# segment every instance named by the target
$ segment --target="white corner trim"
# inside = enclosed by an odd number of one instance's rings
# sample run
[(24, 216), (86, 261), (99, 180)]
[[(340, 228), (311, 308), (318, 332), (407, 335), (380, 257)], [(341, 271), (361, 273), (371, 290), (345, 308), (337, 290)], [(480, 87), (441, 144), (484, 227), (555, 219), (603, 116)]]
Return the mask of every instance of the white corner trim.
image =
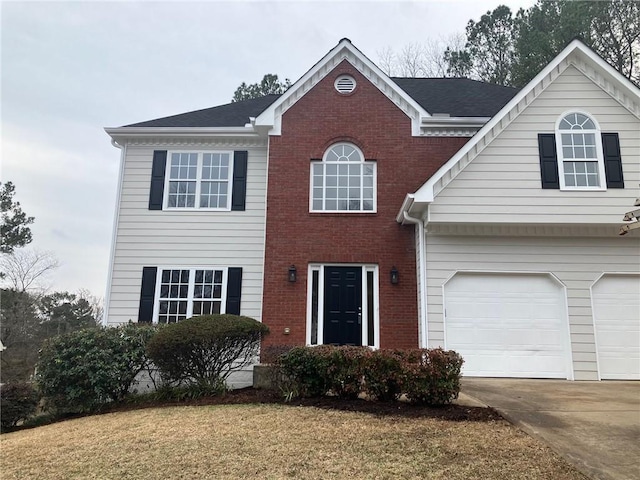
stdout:
[(117, 195), (113, 221), (111, 242), (109, 258), (109, 265), (106, 289), (104, 300), (103, 317), (101, 321), (103, 326), (108, 326), (108, 320), (110, 296), (112, 286), (114, 263), (115, 265), (115, 255), (120, 208), (122, 193), (122, 187), (124, 176), (124, 165), (126, 157), (127, 145), (121, 146), (114, 140), (111, 141), (112, 145), (120, 150), (120, 156), (118, 180)]
[(281, 118), (285, 111), (292, 106), (312, 88), (324, 78), (338, 65), (344, 60), (346, 60), (404, 112), (412, 120), (412, 135), (420, 136), (420, 123), (424, 117), (430, 117), (429, 113), (385, 74), (380, 68), (371, 61), (347, 39), (343, 39), (284, 93), (255, 119), (254, 126), (258, 128), (270, 128), (270, 135), (281, 135)]
[[(469, 142), (448, 161), (429, 179), (415, 192), (415, 202), (432, 202), (437, 194), (435, 187), (439, 181), (443, 183), (441, 189), (458, 175), (466, 165), (472, 161), (497, 134), (505, 129), (518, 115), (523, 109), (517, 110), (520, 102), (524, 101), (527, 106), (554, 80), (544, 82), (555, 73), (556, 78), (569, 66), (568, 57), (573, 54), (577, 55), (582, 54), (584, 59), (590, 62), (628, 93), (630, 102), (640, 102), (640, 90), (627, 79), (608, 64), (587, 46), (579, 40), (574, 40), (541, 71), (488, 122), (471, 138)], [(466, 156), (466, 164), (460, 168), (455, 169)], [(487, 141), (488, 134), (496, 129), (493, 136)], [(512, 111), (516, 114), (511, 115)]]

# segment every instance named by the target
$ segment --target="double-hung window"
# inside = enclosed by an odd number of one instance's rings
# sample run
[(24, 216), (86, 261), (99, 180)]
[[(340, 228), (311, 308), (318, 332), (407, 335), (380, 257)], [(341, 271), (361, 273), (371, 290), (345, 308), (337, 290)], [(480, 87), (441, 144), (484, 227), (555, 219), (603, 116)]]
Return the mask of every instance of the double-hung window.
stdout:
[(230, 210), (231, 204), (231, 189), (233, 158), (232, 152), (170, 152), (167, 159), (166, 191), (165, 208), (170, 209), (193, 209)]
[(172, 323), (198, 315), (225, 313), (225, 308), (227, 268), (169, 268), (159, 270), (157, 289), (156, 313), (154, 317), (158, 323)]
[(602, 140), (600, 130), (594, 119), (584, 113), (572, 112), (561, 117), (557, 124), (556, 138), (558, 155), (558, 166), (560, 185), (561, 189), (590, 189), (602, 190), (606, 189)]
[(366, 161), (361, 151), (353, 145), (345, 143), (339, 143), (329, 148), (321, 161), (314, 161), (311, 165), (311, 189), (310, 212), (371, 213), (376, 212), (376, 161)]

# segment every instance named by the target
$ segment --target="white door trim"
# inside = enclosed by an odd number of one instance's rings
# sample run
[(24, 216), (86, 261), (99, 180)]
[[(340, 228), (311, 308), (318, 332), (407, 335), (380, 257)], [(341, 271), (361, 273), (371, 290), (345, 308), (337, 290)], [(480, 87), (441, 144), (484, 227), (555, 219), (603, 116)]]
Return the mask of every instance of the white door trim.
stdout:
[[(306, 331), (306, 345), (318, 345), (323, 344), (324, 336), (323, 328), (324, 324), (324, 267), (356, 267), (360, 266), (362, 269), (362, 296), (361, 300), (362, 308), (362, 345), (367, 345), (375, 349), (379, 348), (380, 342), (379, 297), (379, 270), (378, 265), (372, 264), (330, 263), (310, 263), (308, 266), (307, 279), (307, 308)], [(374, 325), (373, 340), (373, 345), (368, 345), (368, 326), (369, 310), (367, 298), (368, 288), (368, 273), (373, 272), (373, 321)], [(312, 334), (313, 308), (312, 301), (313, 289), (312, 280), (314, 271), (318, 271), (318, 302), (316, 315), (317, 321), (317, 343), (312, 343)]]

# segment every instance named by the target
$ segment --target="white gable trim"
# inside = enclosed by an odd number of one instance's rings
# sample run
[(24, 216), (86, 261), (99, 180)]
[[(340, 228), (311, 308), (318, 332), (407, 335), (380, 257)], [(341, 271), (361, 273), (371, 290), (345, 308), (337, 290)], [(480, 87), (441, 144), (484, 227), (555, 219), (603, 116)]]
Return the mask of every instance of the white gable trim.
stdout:
[(353, 46), (350, 40), (345, 38), (297, 81), (281, 96), (255, 119), (253, 125), (258, 130), (263, 128), (268, 130), (270, 135), (281, 135), (281, 119), (283, 114), (336, 67), (345, 59), (406, 114), (412, 120), (412, 133), (415, 137), (420, 135), (420, 126), (422, 118), (431, 116), (416, 101), (405, 92), (361, 52)]
[(440, 191), (444, 188), (499, 134), (569, 66), (574, 66), (610, 95), (633, 115), (640, 119), (640, 90), (583, 43), (578, 40), (574, 40), (489, 121), (477, 134), (426, 182), (414, 193), (415, 203), (431, 203)]

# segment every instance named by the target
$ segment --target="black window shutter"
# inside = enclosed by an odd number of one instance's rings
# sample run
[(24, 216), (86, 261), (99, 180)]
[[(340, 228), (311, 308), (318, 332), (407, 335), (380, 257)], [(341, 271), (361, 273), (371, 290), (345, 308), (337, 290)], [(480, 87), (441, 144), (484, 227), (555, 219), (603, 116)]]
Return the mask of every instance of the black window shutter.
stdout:
[(246, 191), (246, 183), (247, 171), (248, 155), (248, 151), (235, 151), (234, 154), (232, 202), (231, 210), (236, 211), (245, 211)]
[(141, 323), (151, 323), (152, 321), (155, 296), (155, 292), (157, 269), (156, 267), (143, 267), (142, 280), (139, 309), (138, 322)]
[(560, 189), (555, 138), (555, 134), (538, 134), (538, 138), (540, 162), (542, 186), (543, 189)]
[(163, 204), (163, 194), (165, 179), (165, 174), (167, 155), (167, 151), (154, 151), (153, 158), (149, 203), (149, 210), (162, 210)]
[(619, 137), (617, 133), (602, 133), (602, 139), (604, 158), (605, 171), (607, 188), (624, 188), (624, 184), (621, 155), (620, 150)]
[(228, 269), (227, 288), (226, 313), (230, 314), (240, 315), (241, 294), (242, 276), (242, 268), (238, 267), (231, 267)]

